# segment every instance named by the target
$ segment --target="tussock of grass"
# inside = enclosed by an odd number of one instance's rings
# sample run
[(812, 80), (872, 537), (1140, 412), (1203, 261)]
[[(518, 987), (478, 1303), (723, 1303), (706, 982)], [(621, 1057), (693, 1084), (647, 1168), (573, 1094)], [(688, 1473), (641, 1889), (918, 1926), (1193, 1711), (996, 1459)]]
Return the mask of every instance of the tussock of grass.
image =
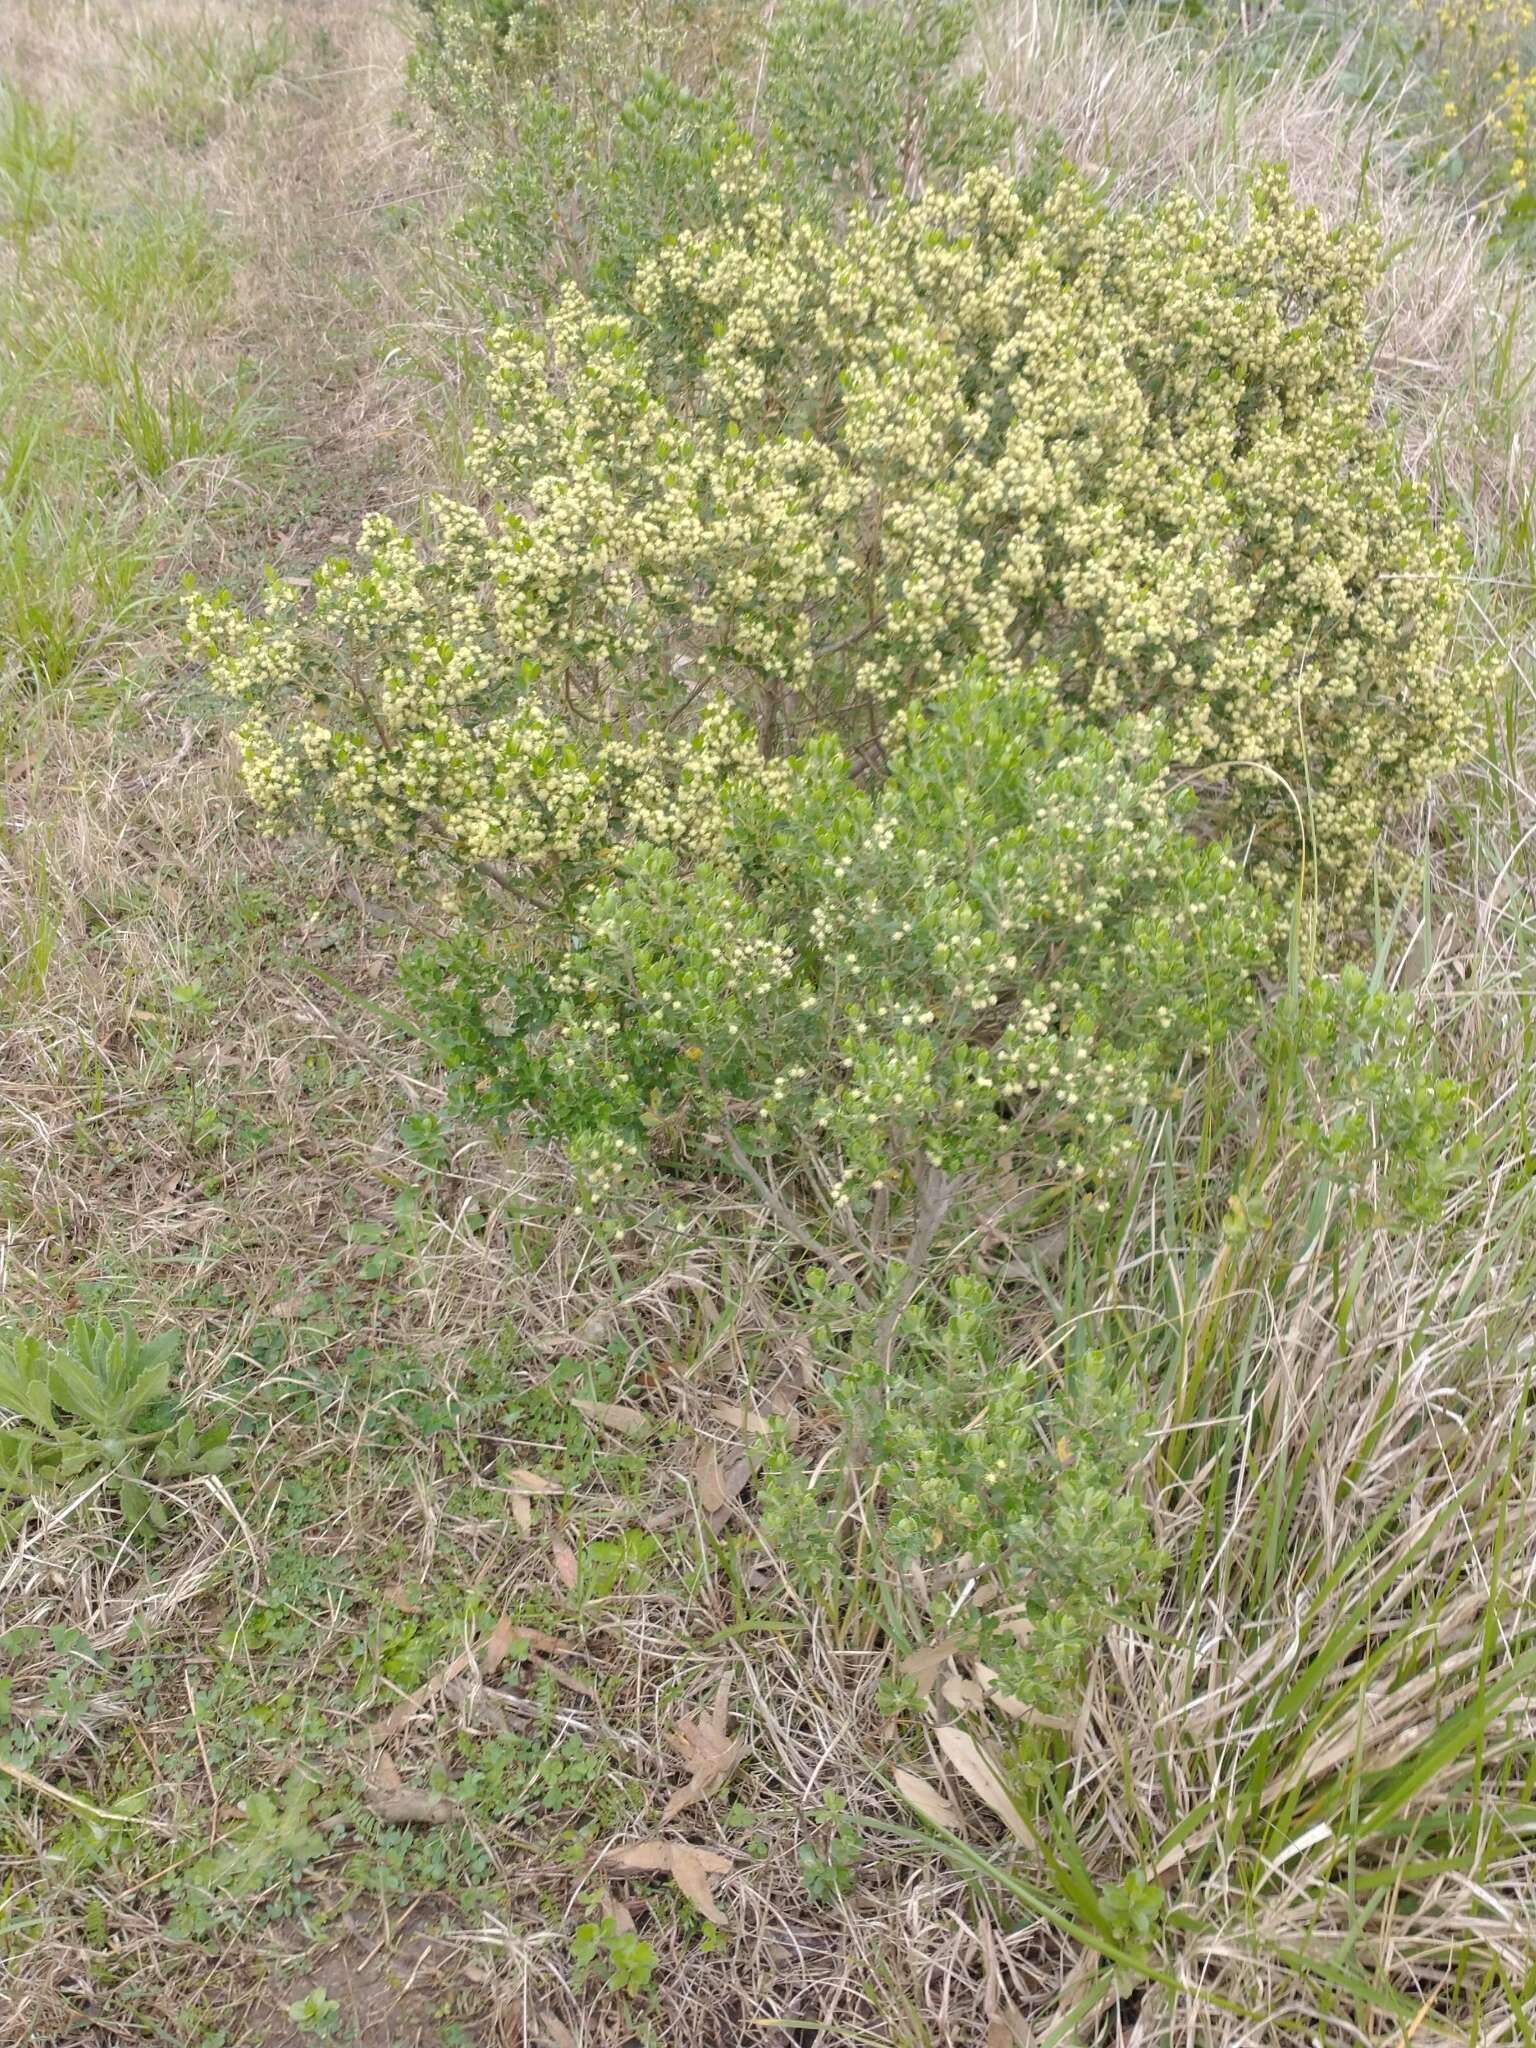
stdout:
[(68, 117), (56, 120), (13, 88), (0, 103), (0, 185), (8, 234), (7, 290), (0, 316), (0, 426), (6, 456), (0, 480), (0, 643), (9, 691), (44, 692), (103, 667), (142, 632), (152, 567), (162, 550), (174, 549), (191, 507), (205, 505), (252, 442), (251, 402), (241, 377), (206, 373), (194, 358), (227, 303), (231, 270), (214, 223), (192, 195), (124, 193), (82, 129)]

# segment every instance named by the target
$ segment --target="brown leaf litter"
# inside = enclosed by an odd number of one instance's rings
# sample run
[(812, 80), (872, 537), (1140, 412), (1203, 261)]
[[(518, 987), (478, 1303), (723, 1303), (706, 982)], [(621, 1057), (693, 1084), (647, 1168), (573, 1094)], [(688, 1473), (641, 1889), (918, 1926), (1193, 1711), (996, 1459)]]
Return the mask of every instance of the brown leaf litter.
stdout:
[(722, 1678), (709, 1710), (699, 1719), (680, 1717), (668, 1739), (692, 1774), (687, 1785), (671, 1795), (663, 1809), (662, 1822), (668, 1825), (689, 1807), (719, 1791), (747, 1752), (744, 1740), (728, 1738), (727, 1729), (731, 1676), (727, 1672)]

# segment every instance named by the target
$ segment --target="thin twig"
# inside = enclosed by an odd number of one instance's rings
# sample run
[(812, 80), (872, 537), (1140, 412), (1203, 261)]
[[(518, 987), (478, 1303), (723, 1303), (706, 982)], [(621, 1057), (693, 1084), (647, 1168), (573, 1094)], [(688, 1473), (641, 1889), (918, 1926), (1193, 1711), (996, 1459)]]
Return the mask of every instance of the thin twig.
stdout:
[(20, 1766), (0, 1757), (0, 1772), (28, 1790), (46, 1798), (51, 1799), (101, 1822), (161, 1831), (154, 1822), (131, 1815), (112, 1812), (54, 1786)]
[(198, 1714), (198, 1706), (190, 1670), (184, 1670), (184, 1679), (196, 1745), (200, 1757), (212, 1804), (209, 1839), (210, 1852), (217, 1844), (220, 1813), (220, 1799), (207, 1751)]
[(881, 1316), (876, 1329), (874, 1349), (883, 1373), (889, 1370), (899, 1320), (924, 1281), (935, 1239), (954, 1201), (959, 1184), (958, 1177), (945, 1174), (924, 1160), (918, 1166), (917, 1185), (918, 1207), (914, 1231), (904, 1262), (904, 1276), (895, 1296)]
[(817, 1239), (751, 1164), (733, 1131), (727, 1131), (724, 1145), (734, 1167), (750, 1184), (774, 1220), (805, 1249), (827, 1266), (842, 1280), (852, 1287), (861, 1305), (869, 1306), (868, 1293), (854, 1272), (837, 1253)]

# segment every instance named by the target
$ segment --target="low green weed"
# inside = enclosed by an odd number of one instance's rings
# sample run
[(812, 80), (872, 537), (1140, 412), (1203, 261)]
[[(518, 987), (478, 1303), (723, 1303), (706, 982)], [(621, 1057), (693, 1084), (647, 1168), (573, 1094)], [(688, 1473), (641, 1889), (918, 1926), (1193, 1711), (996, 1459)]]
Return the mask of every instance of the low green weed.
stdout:
[(286, 2013), (302, 2036), (319, 2040), (328, 2039), (336, 2033), (341, 2017), (341, 2005), (319, 1985), (288, 2005)]
[(108, 433), (127, 450), (140, 476), (157, 483), (179, 464), (225, 453), (239, 444), (241, 429), (238, 405), (231, 411), (227, 392), (213, 402), (179, 374), (171, 373), (159, 391), (152, 389), (138, 363), (132, 363), (125, 374), (115, 374), (105, 392)]
[(864, 1838), (842, 1795), (830, 1794), (820, 1802), (814, 1814), (815, 1832), (798, 1846), (797, 1859), (806, 1895), (813, 1906), (825, 1908), (834, 1905), (852, 1889), (865, 1850)]
[[(130, 1535), (168, 1527), (171, 1508), (161, 1489), (174, 1481), (225, 1470), (235, 1458), (227, 1423), (197, 1429), (172, 1395), (172, 1373), (182, 1340), (175, 1330), (143, 1342), (130, 1321), (110, 1322), (76, 1317), (59, 1345), (13, 1328), (0, 1333), (0, 1416), (0, 1486), (0, 1491), (27, 1504), (56, 1502), (104, 1483), (113, 1494)], [(13, 1533), (29, 1511), (26, 1505), (6, 1516)]]
[(655, 1949), (631, 1930), (624, 1930), (610, 1914), (601, 1920), (580, 1924), (571, 1938), (570, 1949), (574, 1983), (579, 1990), (592, 1981), (621, 1998), (640, 1996), (649, 1990), (656, 1963)]
[[(1136, 1358), (1108, 1359), (1070, 1322), (1053, 1345), (1011, 1313), (995, 1284), (962, 1275), (935, 1304), (916, 1302), (884, 1341), (867, 1322), (847, 1321), (847, 1303), (830, 1290), (812, 1311), (813, 1343), (842, 1423), (845, 1464), (811, 1474), (782, 1446), (769, 1467), (762, 1510), (765, 1532), (786, 1567), (812, 1594), (831, 1592), (840, 1610), (874, 1577), (894, 1608), (908, 1605), (902, 1591), (919, 1575), (929, 1607), (909, 1610), (903, 1632), (921, 1641), (934, 1612), (951, 1612), (946, 1631), (958, 1648), (984, 1659), (1009, 1695), (1049, 1712), (1075, 1698), (1086, 1659), (1112, 1621), (1145, 1609), (1162, 1572), (1144, 1502), (1131, 1480), (1145, 1446)], [(861, 1502), (856, 1572), (838, 1539), (855, 1482)]]

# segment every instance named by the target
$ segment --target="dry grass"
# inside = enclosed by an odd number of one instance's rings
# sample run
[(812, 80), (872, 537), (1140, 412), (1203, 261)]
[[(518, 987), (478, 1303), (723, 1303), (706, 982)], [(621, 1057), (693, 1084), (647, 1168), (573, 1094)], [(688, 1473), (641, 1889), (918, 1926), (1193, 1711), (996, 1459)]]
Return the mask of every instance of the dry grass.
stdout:
[[(788, 1608), (747, 1638), (692, 1486), (701, 1444), (733, 1442), (712, 1403), (796, 1375), (752, 1306), (768, 1251), (740, 1218), (694, 1243), (603, 1252), (563, 1211), (561, 1185), (465, 1139), (428, 1172), (400, 1144), (401, 1116), (435, 1106), (441, 1089), (385, 1012), (407, 921), (401, 905), (366, 897), (330, 858), (256, 840), (242, 824), (219, 728), (188, 702), (167, 631), (134, 650), (149, 690), (86, 716), (72, 688), (21, 708), (0, 840), (3, 1288), (9, 1313), (46, 1324), (91, 1301), (189, 1331), (187, 1391), (209, 1415), (234, 1405), (250, 1433), (237, 1499), (216, 1481), (182, 1488), (178, 1528), (145, 1567), (94, 1499), (33, 1523), (0, 1572), (13, 1709), (39, 1732), (38, 1768), (58, 1793), (112, 1803), (136, 1783), (146, 1825), (98, 1832), (56, 1801), (11, 1800), (4, 1862), (14, 1893), (0, 1940), (0, 2038), (33, 2043), (97, 2038), (289, 2042), (295, 1993), (323, 1986), (366, 2040), (539, 2040), (546, 2007), (595, 2042), (630, 2037), (622, 2006), (572, 1997), (567, 1943), (589, 1883), (561, 1840), (567, 1818), (482, 1832), (475, 1893), (499, 1904), (471, 1920), (395, 1846), (377, 1857), (405, 1895), (354, 1898), (340, 1854), (315, 1856), (303, 1910), (278, 1878), (218, 1905), (199, 1939), (172, 1930), (178, 1871), (239, 1835), (242, 1802), (313, 1772), (329, 1810), (358, 1815), (359, 1737), (400, 1695), (362, 1646), (401, 1618), (388, 1589), (408, 1578), (445, 1644), (482, 1610), (532, 1616), (570, 1636), (601, 1699), (564, 1694), (553, 1719), (517, 1679), (423, 1712), (393, 1748), (411, 1781), (505, 1725), (579, 1740), (614, 1778), (613, 1817), (656, 1811), (678, 1775), (667, 1732), (730, 1669), (766, 1856), (721, 1890), (740, 1933), (708, 1959), (659, 1898), (652, 1932), (679, 2039), (789, 2041), (775, 2017), (800, 2012), (849, 2039), (885, 2037), (870, 1987), (895, 1970), (889, 1927), (807, 1907), (795, 1851), (816, 1836), (821, 1793), (869, 1780), (852, 1721), (874, 1728), (877, 1655)], [(208, 24), (243, 32), (245, 9), (145, 5), (8, 15), (4, 61), (26, 89), (104, 119), (125, 175), (190, 181), (225, 225), (237, 272), (230, 324), (209, 345), (259, 364), (278, 460), (190, 528), (174, 562), (249, 587), (269, 557), (300, 568), (349, 537), (362, 510), (414, 506), (429, 458), (419, 393), (379, 362), (378, 336), (408, 316), (442, 182), (397, 124), (403, 42), (389, 11), (363, 4), (283, 9), (289, 57), (192, 150), (169, 145), (143, 74)], [(626, 1342), (670, 1450), (615, 1482), (594, 1452), (558, 1521), (583, 1559), (656, 1518), (668, 1547), (652, 1584), (575, 1598), (552, 1565), (550, 1509), (525, 1540), (495, 1467), (506, 1416), (564, 1350), (586, 1359)], [(418, 1200), (403, 1264), (387, 1285), (365, 1271), (405, 1189)], [(246, 1647), (238, 1630), (269, 1599), (303, 1617), (278, 1650)], [(550, 1444), (513, 1442), (513, 1461), (542, 1462)], [(45, 1728), (60, 1695), (72, 1702), (69, 1728)]]

